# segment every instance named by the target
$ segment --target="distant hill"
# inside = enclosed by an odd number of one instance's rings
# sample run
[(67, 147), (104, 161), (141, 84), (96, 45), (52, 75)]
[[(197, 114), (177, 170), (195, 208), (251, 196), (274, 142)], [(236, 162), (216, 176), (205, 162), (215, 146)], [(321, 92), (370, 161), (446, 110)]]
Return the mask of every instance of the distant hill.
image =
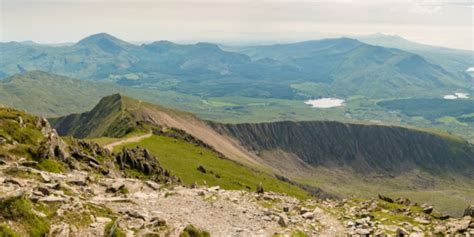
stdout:
[(272, 59), (292, 65), (298, 68), (300, 72), (317, 79), (308, 81), (321, 83), (317, 85), (309, 85), (319, 87), (338, 95), (348, 96), (358, 94), (375, 97), (394, 96), (421, 96), (429, 94), (429, 91), (437, 91), (441, 88), (453, 90), (457, 87), (469, 88), (471, 79), (466, 77), (459, 77), (437, 65), (429, 62), (418, 55), (397, 49), (368, 45), (356, 40), (348, 38), (341, 38), (337, 39), (328, 39), (302, 42), (298, 43), (245, 47), (237, 49), (238, 52), (245, 53), (255, 60)]
[(424, 57), (431, 62), (442, 66), (446, 69), (459, 74), (461, 77), (465, 77), (467, 68), (474, 66), (474, 51), (454, 49), (444, 47), (432, 46), (413, 42), (396, 35), (387, 35), (378, 33), (371, 35), (359, 37), (356, 39), (368, 44), (381, 46), (389, 48), (396, 48), (418, 54)]
[(117, 92), (118, 88), (112, 83), (101, 82), (96, 83), (88, 81), (74, 79), (39, 71), (30, 71), (10, 77), (0, 81), (0, 104), (11, 107), (20, 108), (34, 114), (46, 116), (55, 116), (68, 114), (72, 112), (79, 112), (90, 109), (103, 96)]
[[(471, 79), (452, 71), (448, 68), (443, 68), (415, 54), (400, 50), (368, 45), (353, 39), (344, 38), (265, 46), (245, 47), (235, 52), (228, 52), (211, 43), (200, 43), (187, 45), (177, 44), (167, 41), (161, 41), (140, 45), (134, 45), (107, 34), (101, 33), (86, 38), (72, 45), (55, 47), (35, 44), (7, 43), (0, 43), (0, 49), (4, 56), (0, 60), (0, 76), (6, 77), (22, 71), (39, 70), (82, 79), (107, 80), (125, 86), (156, 88), (200, 96), (218, 97), (227, 96), (242, 96), (256, 98), (304, 99), (310, 96), (348, 96), (361, 95), (378, 98), (396, 96), (431, 96), (459, 89), (470, 88)], [(300, 93), (303, 87), (310, 93)]]

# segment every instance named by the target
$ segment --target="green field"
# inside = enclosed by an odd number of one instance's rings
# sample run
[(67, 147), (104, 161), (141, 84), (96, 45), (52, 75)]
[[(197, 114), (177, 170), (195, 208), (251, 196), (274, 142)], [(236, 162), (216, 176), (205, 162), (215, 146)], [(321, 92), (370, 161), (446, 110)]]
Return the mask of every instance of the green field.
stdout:
[[(149, 149), (152, 154), (156, 156), (161, 165), (172, 173), (180, 177), (185, 184), (189, 185), (195, 182), (201, 185), (205, 182), (210, 186), (217, 185), (225, 189), (255, 191), (258, 184), (261, 182), (265, 190), (285, 193), (300, 198), (309, 197), (306, 192), (296, 187), (281, 181), (266, 173), (249, 168), (227, 159), (220, 158), (214, 153), (206, 149), (185, 142), (177, 139), (155, 135), (136, 143), (131, 143), (114, 148), (114, 152), (118, 152), (124, 147), (132, 148), (138, 146)], [(205, 167), (206, 174), (198, 170), (199, 166)]]

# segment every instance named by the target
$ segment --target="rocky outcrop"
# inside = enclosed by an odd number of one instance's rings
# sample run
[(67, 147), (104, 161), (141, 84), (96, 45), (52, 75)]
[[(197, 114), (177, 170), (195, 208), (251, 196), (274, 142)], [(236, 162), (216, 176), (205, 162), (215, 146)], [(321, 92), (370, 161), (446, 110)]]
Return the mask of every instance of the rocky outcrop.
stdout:
[(69, 152), (67, 150), (67, 146), (61, 138), (57, 133), (55, 129), (52, 129), (48, 121), (44, 118), (38, 117), (36, 123), (37, 128), (40, 129), (45, 139), (42, 141), (38, 150), (38, 155), (40, 159), (57, 158), (64, 161), (70, 156)]
[(169, 182), (180, 182), (179, 178), (175, 176), (171, 176), (169, 171), (165, 169), (160, 165), (155, 157), (150, 153), (148, 149), (138, 148), (124, 148), (120, 153), (116, 155), (116, 161), (119, 166), (121, 170), (133, 169), (138, 171), (144, 174), (145, 176), (149, 176), (155, 179), (164, 181)]

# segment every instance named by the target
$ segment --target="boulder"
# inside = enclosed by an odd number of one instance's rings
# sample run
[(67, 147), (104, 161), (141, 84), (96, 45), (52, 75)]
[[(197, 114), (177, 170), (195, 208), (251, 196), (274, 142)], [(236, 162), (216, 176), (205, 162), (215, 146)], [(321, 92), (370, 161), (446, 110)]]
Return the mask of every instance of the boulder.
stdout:
[(17, 119), (18, 125), (19, 123), (20, 128), (24, 128), (26, 126), (22, 117), (20, 116), (18, 116)]
[(465, 216), (474, 217), (474, 205), (471, 205), (467, 207), (464, 212), (463, 216)]
[(51, 236), (60, 237), (69, 237), (70, 235), (70, 229), (68, 224), (61, 222), (61, 223), (54, 225), (51, 226), (50, 233), (49, 235)]
[(70, 180), (69, 179), (68, 184), (80, 186), (87, 186), (87, 184), (86, 180), (80, 179), (72, 179), (74, 180)]
[(264, 189), (262, 183), (260, 182), (256, 189), (256, 192), (259, 194), (263, 194), (264, 193)]
[(302, 217), (305, 219), (310, 219), (310, 220), (314, 218), (314, 213), (310, 212), (305, 212), (307, 213), (302, 214)]
[(51, 182), (51, 178), (46, 173), (42, 172), (41, 171), (40, 175), (43, 181), (43, 182), (47, 183)]
[(411, 205), (411, 201), (407, 198), (397, 198), (395, 201), (396, 203), (407, 206)]
[(125, 188), (125, 184), (124, 184), (120, 182), (116, 182), (107, 187), (106, 192), (110, 193), (114, 193), (118, 192), (122, 189)]
[(431, 206), (427, 206), (423, 207), (423, 212), (427, 214), (431, 214), (433, 211), (433, 207)]
[(151, 218), (150, 222), (153, 227), (159, 227), (166, 226), (166, 221), (158, 217), (155, 217)]
[(6, 178), (3, 182), (3, 183), (8, 184), (13, 184), (18, 186), (21, 187), (25, 186), (25, 183), (22, 181), (12, 178)]
[(159, 190), (161, 186), (157, 183), (153, 181), (152, 181), (149, 180), (145, 182), (147, 186), (148, 186), (152, 189), (156, 191), (157, 190)]
[(278, 224), (283, 227), (287, 227), (289, 222), (289, 221), (288, 217), (284, 214), (280, 214), (282, 215), (279, 215)]
[(140, 213), (140, 212), (133, 210), (129, 210), (125, 213), (129, 216), (137, 219), (141, 219), (145, 221), (146, 221), (146, 216), (141, 214)]
[(200, 172), (205, 174), (206, 172), (207, 174), (207, 170), (202, 166), (198, 166), (197, 170), (200, 171)]
[(394, 203), (393, 199), (382, 195), (380, 193), (378, 196), (379, 199), (390, 203)]

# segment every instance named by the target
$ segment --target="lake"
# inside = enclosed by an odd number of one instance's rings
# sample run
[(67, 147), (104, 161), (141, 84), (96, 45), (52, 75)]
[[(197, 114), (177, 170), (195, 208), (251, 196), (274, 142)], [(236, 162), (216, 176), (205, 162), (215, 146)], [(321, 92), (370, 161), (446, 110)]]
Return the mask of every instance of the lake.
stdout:
[(344, 102), (346, 102), (342, 99), (332, 98), (319, 98), (321, 99), (309, 100), (308, 100), (303, 103), (310, 105), (311, 105), (312, 108), (328, 108), (344, 106)]

